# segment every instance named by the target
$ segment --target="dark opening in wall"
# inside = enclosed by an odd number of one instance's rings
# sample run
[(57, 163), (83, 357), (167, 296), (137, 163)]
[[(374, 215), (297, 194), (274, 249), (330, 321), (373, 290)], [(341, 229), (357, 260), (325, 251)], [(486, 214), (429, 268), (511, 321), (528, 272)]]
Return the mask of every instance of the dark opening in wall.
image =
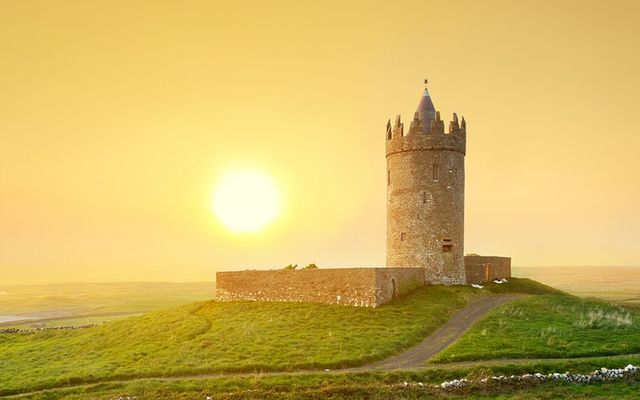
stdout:
[(427, 194), (426, 192), (422, 192), (422, 203), (425, 204), (427, 200)]
[(387, 179), (387, 183), (389, 187), (390, 184), (390, 170), (388, 170)]
[(398, 297), (399, 294), (398, 291), (396, 280), (392, 278), (391, 283), (392, 298), (394, 299)]
[(451, 238), (443, 238), (443, 244), (442, 251), (445, 252), (451, 252), (453, 247), (452, 240)]
[(438, 181), (439, 179), (439, 164), (433, 164), (432, 169), (432, 177), (433, 181)]
[(406, 237), (406, 233), (402, 232), (400, 236), (400, 240), (403, 241), (404, 241)]

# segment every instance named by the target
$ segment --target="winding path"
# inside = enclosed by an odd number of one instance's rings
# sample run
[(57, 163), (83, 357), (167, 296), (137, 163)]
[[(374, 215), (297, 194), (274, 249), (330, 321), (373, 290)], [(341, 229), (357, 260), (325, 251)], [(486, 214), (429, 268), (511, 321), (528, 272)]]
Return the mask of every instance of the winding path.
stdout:
[(450, 320), (438, 329), (419, 344), (411, 348), (389, 358), (361, 367), (355, 369), (363, 371), (378, 370), (409, 369), (424, 367), (426, 361), (442, 351), (452, 344), (472, 327), (475, 322), (495, 308), (506, 303), (519, 299), (526, 295), (520, 294), (499, 294), (483, 297), (474, 301), (461, 310), (454, 314)]

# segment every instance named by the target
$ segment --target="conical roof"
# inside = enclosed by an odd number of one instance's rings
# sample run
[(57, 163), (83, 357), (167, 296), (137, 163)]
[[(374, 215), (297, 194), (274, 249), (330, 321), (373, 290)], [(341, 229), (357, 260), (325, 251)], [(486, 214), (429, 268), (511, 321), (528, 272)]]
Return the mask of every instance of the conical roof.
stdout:
[[(431, 120), (435, 120), (436, 111), (429, 92), (427, 88), (425, 87), (420, 101), (418, 105), (417, 111), (419, 115), (419, 119), (423, 121)], [(430, 123), (423, 122), (423, 126), (430, 126)]]

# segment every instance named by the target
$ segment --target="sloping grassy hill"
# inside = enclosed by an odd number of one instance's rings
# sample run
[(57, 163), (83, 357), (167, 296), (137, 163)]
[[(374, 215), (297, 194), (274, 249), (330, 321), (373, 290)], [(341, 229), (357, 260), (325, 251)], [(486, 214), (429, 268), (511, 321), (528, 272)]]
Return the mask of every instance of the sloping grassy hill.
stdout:
[(498, 292), (512, 292), (566, 296), (554, 289), (527, 279), (512, 279), (507, 285), (490, 284), (483, 290), (467, 287), (425, 287), (378, 309), (357, 308), (316, 304), (243, 302), (202, 302), (112, 322), (96, 327), (73, 331), (49, 331), (32, 334), (0, 334), (0, 395), (73, 384), (131, 378), (188, 375), (216, 372), (283, 371), (299, 369), (320, 369), (353, 366), (384, 358), (420, 341), (448, 320), (450, 316), (474, 298)]
[(480, 321), (455, 344), (436, 357), (435, 361), (442, 362), (472, 360), (506, 358), (546, 358), (575, 357), (640, 353), (640, 311), (599, 300), (580, 298), (564, 294), (549, 294), (540, 296), (534, 296), (504, 305), (494, 310)]
[(426, 287), (383, 307), (372, 309), (314, 304), (235, 302), (228, 303), (204, 302), (116, 321), (97, 327), (74, 331), (50, 331), (33, 334), (0, 334), (0, 394), (61, 385), (127, 377), (164, 376), (223, 371), (266, 371), (311, 368), (332, 368), (356, 365), (382, 358), (418, 342), (449, 319), (454, 312), (466, 305), (469, 299), (489, 293), (468, 287)]

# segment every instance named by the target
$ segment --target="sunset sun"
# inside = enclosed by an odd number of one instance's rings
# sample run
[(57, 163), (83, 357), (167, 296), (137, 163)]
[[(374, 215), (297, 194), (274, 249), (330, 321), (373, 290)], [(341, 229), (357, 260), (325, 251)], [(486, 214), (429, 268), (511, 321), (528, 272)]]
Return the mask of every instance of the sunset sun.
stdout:
[(213, 211), (217, 218), (230, 230), (235, 233), (246, 233), (259, 232), (279, 215), (281, 208), (281, 201), (280, 194), (271, 176), (261, 170), (241, 170), (229, 172), (222, 177), (216, 188), (213, 199)]

